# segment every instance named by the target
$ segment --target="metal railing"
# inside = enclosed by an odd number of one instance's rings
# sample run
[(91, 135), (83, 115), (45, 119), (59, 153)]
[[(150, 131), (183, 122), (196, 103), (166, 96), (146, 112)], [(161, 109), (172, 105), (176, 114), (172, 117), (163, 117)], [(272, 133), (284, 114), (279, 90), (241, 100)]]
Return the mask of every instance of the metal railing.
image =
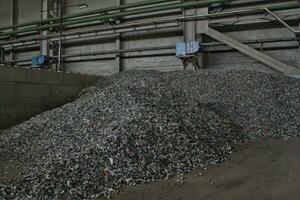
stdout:
[(300, 37), (300, 31), (296, 30), (292, 27), (289, 25), (274, 13), (267, 8), (264, 8), (265, 11), (272, 16), (281, 24), (287, 28), (292, 32), (298, 37)]

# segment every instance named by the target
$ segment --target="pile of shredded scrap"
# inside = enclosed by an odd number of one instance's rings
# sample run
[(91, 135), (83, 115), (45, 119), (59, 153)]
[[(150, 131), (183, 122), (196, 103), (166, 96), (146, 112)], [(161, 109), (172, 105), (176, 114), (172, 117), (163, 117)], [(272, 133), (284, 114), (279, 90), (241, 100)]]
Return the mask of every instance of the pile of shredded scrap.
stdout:
[(211, 71), (196, 72), (192, 71), (165, 72), (145, 71), (129, 71), (109, 77), (100, 79), (95, 85), (84, 90), (76, 100), (59, 108), (41, 114), (23, 123), (3, 132), (0, 136), (0, 154), (17, 155), (14, 159), (24, 165), (22, 173), (17, 178), (0, 182), (0, 199), (93, 199), (99, 197), (110, 197), (122, 187), (173, 177), (178, 174), (187, 173), (194, 169), (216, 164), (228, 160), (231, 153), (237, 150), (237, 146), (245, 141), (251, 141), (259, 138), (276, 139), (288, 139), (297, 137), (300, 133), (299, 115), (300, 111), (300, 80), (277, 75), (246, 71), (219, 72)]

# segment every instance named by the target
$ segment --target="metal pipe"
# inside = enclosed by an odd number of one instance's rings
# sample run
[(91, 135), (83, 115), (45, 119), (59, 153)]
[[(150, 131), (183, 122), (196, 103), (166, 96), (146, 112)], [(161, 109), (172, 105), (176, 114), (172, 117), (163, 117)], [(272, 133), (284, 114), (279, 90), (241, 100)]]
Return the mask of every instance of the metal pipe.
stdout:
[[(264, 44), (278, 42), (295, 42), (300, 41), (300, 38), (290, 37), (286, 37), (288, 38), (281, 38), (265, 39), (261, 39), (247, 40), (241, 41), (242, 43), (247, 44), (255, 44), (262, 43)], [(206, 47), (223, 46), (227, 46), (228, 45), (218, 42), (211, 42), (207, 43), (202, 43), (203, 46)]]
[(284, 1), (280, 0), (241, 0), (233, 2), (231, 4), (227, 5), (219, 5), (213, 6), (210, 8), (215, 9), (230, 9), (232, 10), (239, 7), (252, 7), (252, 6), (256, 7), (256, 5), (262, 5), (272, 3), (283, 3), (281, 2), (288, 3), (294, 3), (298, 1), (299, 0), (288, 0)]
[(60, 23), (59, 38), (59, 43), (58, 58), (58, 65), (56, 67), (56, 71), (62, 71), (61, 61), (62, 49), (62, 41), (63, 25), (63, 12), (64, 0), (60, 0)]
[[(71, 40), (82, 39), (100, 37), (104, 37), (106, 36), (112, 38), (110, 37), (115, 36), (119, 33), (128, 33), (145, 31), (149, 31), (158, 30), (160, 29), (169, 31), (171, 28), (178, 28), (178, 25), (166, 25), (162, 27), (156, 27), (154, 28), (150, 27), (140, 28), (137, 30), (133, 28), (129, 30), (127, 29), (123, 31), (116, 31), (109, 33), (107, 33), (97, 34), (96, 31), (94, 35), (86, 35), (80, 36), (80, 33), (78, 37), (72, 37), (68, 38), (63, 35), (62, 40), (64, 41)], [(12, 44), (7, 45), (3, 45), (3, 48), (11, 47), (24, 46), (28, 46), (38, 44), (38, 40), (34, 41), (35, 40), (28, 40), (26, 41), (20, 42)], [(54, 38), (49, 40), (52, 42), (53, 42), (57, 40), (57, 38)], [(0, 46), (1, 48), (1, 44)]]
[[(96, 29), (85, 30), (81, 31), (77, 31), (64, 34), (62, 39), (65, 40), (69, 35), (69, 37), (73, 35), (81, 35), (80, 38), (85, 38), (83, 34), (96, 33), (101, 32), (108, 31), (112, 30), (115, 34), (116, 30), (138, 27), (152, 25), (156, 25), (169, 23), (176, 22), (192, 20), (204, 20), (216, 18), (220, 18), (233, 16), (249, 14), (253, 14), (257, 13), (264, 12), (264, 8), (263, 8), (258, 9), (256, 8), (254, 9), (239, 10), (228, 12), (223, 12), (211, 14), (201, 15), (188, 16), (182, 17), (176, 17), (164, 19), (153, 21), (148, 20), (148, 21), (137, 22), (128, 24), (116, 25), (108, 27), (103, 27)], [(5, 45), (18, 43), (32, 42), (32, 40), (36, 40), (49, 39), (58, 37), (58, 35), (53, 34), (55, 35), (50, 35), (42, 37), (42, 36), (28, 38), (20, 40), (14, 41), (0, 42), (0, 46), (5, 46)], [(278, 10), (279, 7), (284, 7), (285, 9), (288, 5), (282, 5), (280, 6), (271, 6), (267, 9), (269, 9), (273, 10), (274, 9)], [(51, 40), (55, 42), (55, 39)], [(291, 5), (288, 7), (291, 8)], [(86, 37), (90, 37), (92, 36), (88, 36)], [(295, 6), (294, 3), (293, 6)], [(297, 6), (299, 6), (298, 3)]]
[[(91, 52), (81, 53), (77, 54), (65, 55), (61, 56), (64, 58), (78, 57), (87, 56), (94, 56), (99, 55), (114, 54), (127, 53), (134, 52), (151, 51), (160, 50), (164, 50), (175, 49), (175, 45), (168, 45), (168, 46), (150, 47), (146, 47), (130, 49), (114, 50), (105, 51)], [(55, 56), (54, 58), (56, 58)]]
[[(232, 2), (237, 0), (205, 0), (207, 1), (193, 2), (188, 2), (180, 4), (174, 4), (162, 6), (157, 6), (149, 8), (145, 8), (145, 10), (137, 10), (136, 13), (125, 13), (120, 15), (106, 16), (102, 16), (107, 18), (120, 17), (133, 15), (144, 14), (150, 12), (162, 11), (166, 10), (179, 9), (186, 9), (199, 6), (209, 6), (213, 4), (218, 4), (216, 3), (222, 4)], [(287, 9), (300, 8), (300, 3), (290, 3), (286, 4), (277, 6), (270, 6), (269, 9), (272, 10), (278, 10)], [(99, 15), (98, 17), (86, 18), (84, 22), (83, 20), (82, 23), (89, 23), (93, 21), (103, 20), (100, 18), (99, 20)], [(73, 25), (73, 23), (66, 23), (67, 27), (69, 25)]]
[[(269, 10), (274, 10), (272, 11), (286, 9), (300, 8), (300, 3), (288, 3), (288, 4), (277, 6), (271, 6), (270, 5)], [(30, 29), (32, 30), (23, 29), (27, 31), (25, 32), (30, 31), (35, 31), (35, 29)], [(8, 36), (10, 34), (16, 34), (19, 32), (11, 33), (12, 32), (8, 33), (7, 31)], [(8, 39), (11, 37), (6, 37), (8, 38), (1, 38), (4, 39)], [(51, 27), (47, 27), (50, 28), (54, 26), (49, 26)], [(23, 32), (23, 31), (24, 30), (20, 31)], [(36, 26), (35, 28), (37, 28)], [(0, 35), (1, 37), (1, 33)]]
[[(188, 2), (169, 5), (163, 6), (158, 6), (129, 11), (125, 11), (123, 12), (110, 14), (88, 18), (79, 19), (72, 21), (67, 21), (63, 23), (63, 26), (67, 26), (79, 24), (84, 23), (89, 23), (94, 21), (105, 20), (113, 18), (117, 18), (126, 16), (144, 14), (146, 13), (162, 11), (176, 9), (185, 9), (199, 7), (206, 7), (212, 4), (219, 3), (227, 3), (235, 0), (204, 0), (202, 1)], [(44, 30), (52, 28), (59, 26), (58, 24), (52, 24), (50, 25), (43, 25), (38, 27), (34, 27), (25, 29), (17, 30), (9, 32), (1, 33), (0, 36), (2, 36), (15, 35), (19, 33), (32, 32)]]
[(300, 31), (295, 30), (295, 29), (290, 26), (279, 17), (274, 13), (267, 8), (264, 8), (264, 10), (272, 16), (281, 24), (287, 28), (292, 32), (297, 35), (300, 34)]
[[(133, 55), (125, 56), (123, 55), (119, 57), (126, 59), (146, 57), (152, 57), (150, 58), (156, 57), (169, 56), (173, 56), (175, 55), (175, 51), (174, 50), (171, 52), (161, 53), (145, 54)], [(82, 59), (82, 58), (74, 60), (73, 59), (64, 61), (66, 63), (84, 62), (99, 61), (99, 60), (104, 61), (110, 61), (115, 60), (115, 56), (106, 56), (104, 57), (88, 58)], [(12, 63), (16, 63), (18, 62), (18, 66), (31, 66), (30, 60), (24, 60), (21, 62), (15, 61), (6, 62), (7, 64)]]
[[(67, 55), (62, 55), (62, 58), (82, 57), (83, 56), (94, 56), (101, 55), (118, 54), (123, 53), (138, 52), (149, 51), (162, 50), (166, 50), (170, 49), (174, 50), (175, 49), (175, 45), (167, 45), (169, 46), (151, 47), (146, 47), (130, 49), (114, 50), (105, 51), (93, 52), (84, 53)], [(17, 62), (22, 62), (30, 61), (30, 59), (22, 59)], [(12, 62), (16, 62), (17, 61), (7, 61), (6, 63)], [(58, 56), (54, 56), (53, 58), (58, 58)]]
[[(64, 55), (61, 57), (66, 58), (74, 57), (87, 56), (92, 56), (103, 55), (116, 54), (123, 53), (136, 52), (149, 51), (162, 50), (175, 49), (175, 45), (167, 45), (169, 46), (153, 47), (148, 47), (131, 49), (115, 50), (106, 51), (92, 52), (85, 53), (79, 54)], [(291, 37), (287, 38), (279, 38), (269, 39), (249, 40), (241, 41), (242, 43), (247, 44), (251, 44), (268, 43), (283, 42), (296, 41), (300, 41), (300, 39), (298, 38)], [(205, 47), (223, 46), (227, 46), (223, 44), (216, 42), (212, 42), (208, 43), (201, 44)], [(31, 60), (29, 59), (21, 59), (23, 60), (8, 61), (5, 63), (9, 63), (26, 62)], [(293, 47), (295, 46), (290, 46)]]
[[(114, 11), (117, 11), (121, 9), (126, 9), (139, 7), (156, 4), (169, 2), (172, 1), (177, 1), (175, 0), (148, 0), (148, 1), (133, 3), (128, 4), (119, 6), (117, 6), (106, 8), (99, 9), (85, 12), (81, 12), (76, 14), (68, 15), (63, 17), (63, 20), (65, 20), (73, 18), (83, 17), (83, 16), (96, 14)], [(48, 23), (60, 22), (60, 17), (56, 17), (54, 18), (53, 18), (45, 20), (39, 20), (31, 22), (23, 23), (16, 25), (12, 26), (8, 26), (0, 27), (0, 31), (19, 28), (21, 27), (30, 26), (36, 26)]]
[[(244, 40), (242, 41), (241, 42), (245, 44), (257, 44), (261, 43), (265, 44), (279, 42), (300, 42), (300, 38), (292, 37), (285, 37), (287, 38), (282, 38), (264, 39)], [(224, 46), (228, 46), (224, 44), (219, 42), (209, 42), (207, 43), (200, 43), (205, 47), (211, 47)], [(108, 35), (105, 37), (101, 37), (101, 39), (112, 39), (119, 36), (117, 35), (119, 34), (114, 34), (116, 35)], [(127, 35), (123, 34), (122, 36), (129, 37), (136, 36), (136, 34), (132, 35), (133, 34), (129, 34)], [(13, 49), (8, 49), (4, 51), (7, 52), (13, 51), (11, 50)], [(172, 29), (175, 31), (183, 31), (180, 29)], [(38, 49), (38, 46), (37, 47)]]
[[(167, 53), (149, 54), (138, 55), (126, 56), (120, 56), (123, 58), (135, 58), (142, 57), (164, 56), (168, 55), (171, 56), (175, 56), (175, 50), (173, 48), (172, 52), (174, 52), (174, 53)], [(18, 64), (19, 66), (24, 65), (31, 65), (30, 60), (31, 59), (25, 59), (21, 60), (13, 60), (4, 62), (3, 64), (18, 63), (22, 63), (27, 62), (27, 64)], [(289, 45), (291, 46), (281, 47), (265, 47), (264, 50), (278, 50), (278, 48), (281, 49), (298, 49), (299, 46), (297, 45)], [(205, 50), (205, 52), (216, 53), (220, 53), (233, 52), (236, 50), (232, 49), (228, 48), (229, 49), (213, 50)], [(65, 63), (74, 62), (80, 62), (91, 61), (93, 60), (91, 59), (80, 59), (78, 60), (68, 60), (64, 61)], [(109, 57), (97, 58), (93, 59), (94, 60), (115, 60), (115, 56), (113, 56)], [(260, 50), (260, 47), (255, 48), (254, 46), (255, 49)]]
[(5, 59), (5, 52), (3, 48), (0, 48), (0, 63), (3, 63)]
[[(286, 4), (277, 6), (271, 6), (270, 5), (269, 10), (276, 10), (285, 9), (300, 8), (300, 3), (288, 3), (290, 4)], [(251, 11), (251, 12), (255, 11), (254, 12), (256, 11), (260, 12), (260, 11), (259, 9), (255, 9)], [(234, 11), (233, 13), (235, 13)]]

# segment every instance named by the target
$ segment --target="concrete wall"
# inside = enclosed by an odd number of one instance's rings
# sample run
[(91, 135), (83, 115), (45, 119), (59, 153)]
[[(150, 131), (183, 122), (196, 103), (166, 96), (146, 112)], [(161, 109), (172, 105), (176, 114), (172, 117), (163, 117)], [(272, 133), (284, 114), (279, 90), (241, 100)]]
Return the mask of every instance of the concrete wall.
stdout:
[(41, 0), (18, 0), (18, 4), (19, 4), (18, 8), (19, 8), (18, 18), (18, 22), (20, 23), (24, 23), (41, 19)]
[(11, 0), (1, 0), (0, 3), (0, 25), (2, 26), (6, 26), (10, 25), (11, 21)]
[(62, 105), (75, 99), (76, 97), (82, 89), (95, 81), (98, 77), (66, 73), (58, 73), (41, 70), (33, 70), (2, 66), (0, 68), (0, 129), (3, 129), (19, 123), (39, 113)]
[[(122, 58), (121, 65), (122, 70), (142, 69), (149, 70), (159, 70), (163, 71), (183, 69), (182, 62), (173, 55), (164, 56), (158, 56), (156, 55), (162, 53), (170, 53), (169, 49), (162, 51), (150, 51), (146, 54), (154, 54), (157, 56), (148, 56), (143, 57), (144, 52), (140, 53), (139, 52), (122, 54), (126, 58)], [(144, 35), (134, 34), (131, 37), (121, 38), (121, 45), (122, 49), (129, 49), (145, 47), (151, 47), (173, 45), (183, 40), (183, 36), (177, 33), (166, 33), (152, 34), (148, 33)], [(66, 64), (66, 68), (70, 71), (73, 71), (83, 73), (90, 73), (100, 75), (111, 75), (119, 72), (119, 67), (116, 59), (109, 59), (111, 60), (71, 63)], [(105, 41), (95, 42), (90, 45), (84, 45), (79, 47), (69, 47), (65, 48), (65, 54), (73, 53), (74, 48), (76, 53), (85, 52), (112, 50), (114, 50), (118, 48), (115, 40), (111, 41)], [(119, 0), (103, 0), (99, 1), (93, 0), (78, 1), (74, 0), (70, 0), (66, 3), (71, 4), (75, 2), (86, 2), (90, 5), (89, 9), (103, 8), (118, 5)], [(122, 4), (141, 2), (145, 0), (123, 0)], [(68, 10), (68, 13), (77, 12), (73, 7), (72, 9)], [(91, 58), (98, 58), (104, 56), (95, 56)], [(81, 57), (81, 59), (85, 59), (87, 57)], [(80, 66), (85, 65), (84, 69)]]
[[(173, 55), (156, 55), (167, 53), (171, 54), (175, 51), (165, 50), (163, 51), (151, 51), (146, 54), (155, 54), (155, 56), (138, 56), (146, 53), (130, 53), (122, 54), (125, 58), (122, 59), (122, 69), (125, 70), (139, 69), (167, 71), (170, 70), (183, 70), (182, 62)], [(205, 56), (205, 64), (206, 68), (224, 71), (233, 70), (254, 70), (272, 73), (276, 71), (255, 60), (235, 51), (236, 52), (206, 53)], [(177, 43), (183, 41), (183, 37), (182, 32), (166, 32), (164, 33), (154, 34), (148, 33), (144, 35), (137, 34), (130, 37), (123, 38), (121, 41), (121, 45), (122, 49), (128, 49), (144, 47), (175, 45)], [(237, 25), (234, 29), (226, 32), (226, 34), (238, 40), (242, 41), (255, 39), (255, 40), (276, 38), (295, 37), (287, 29), (281, 26), (275, 27), (271, 26), (250, 28), (249, 29), (244, 27), (239, 30), (242, 26)], [(118, 72), (118, 67), (114, 59), (109, 60), (81, 62), (77, 63), (70, 63), (66, 64), (68, 70), (82, 73), (103, 74), (113, 74)], [(66, 54), (73, 53), (73, 49), (76, 53), (84, 52), (113, 50), (117, 48), (115, 45), (115, 40), (103, 41), (95, 41), (95, 42), (86, 46), (83, 42), (79, 49), (77, 46), (65, 48)], [(264, 53), (268, 54), (280, 60), (296, 67), (300, 68), (300, 64), (299, 49), (290, 49), (286, 50), (266, 50)], [(93, 8), (99, 8), (108, 7), (113, 5), (117, 5), (117, 1), (103, 1), (87, 0), (83, 2), (86, 2), (93, 6)], [(264, 6), (259, 3), (246, 7), (235, 8), (237, 9), (246, 9), (258, 6)], [(132, 3), (144, 0), (123, 0), (123, 3)], [(277, 1), (269, 3), (282, 3), (287, 1)], [(76, 9), (72, 9), (68, 13), (77, 12)], [(283, 44), (277, 43), (275, 44), (271, 44), (271, 46), (281, 45)], [(224, 12), (233, 10), (231, 9), (223, 9)], [(233, 22), (238, 21), (240, 19), (234, 19)], [(298, 42), (292, 44), (297, 46)], [(81, 59), (85, 59), (87, 57), (81, 57)], [(268, 7), (268, 3), (264, 5)], [(244, 23), (248, 23), (246, 19)], [(91, 58), (98, 58), (96, 56)], [(70, 1), (74, 3), (74, 0)], [(80, 67), (84, 65), (84, 68)]]
[[(122, 54), (121, 65), (122, 70), (141, 69), (174, 70), (179, 70), (183, 68), (181, 61), (174, 56), (174, 50), (166, 50), (162, 51), (148, 51), (146, 56), (140, 56), (146, 54), (142, 52)], [(245, 26), (252, 20), (246, 20), (234, 19), (230, 22), (225, 22), (216, 23), (217, 27), (223, 32), (224, 27), (231, 26), (232, 23), (236, 25), (230, 30), (225, 30), (227, 34), (241, 41), (253, 39), (264, 39), (294, 37), (287, 29), (275, 23), (271, 27), (269, 23), (267, 26)], [(268, 72), (273, 72), (275, 71), (254, 60), (245, 56), (238, 52), (220, 52), (218, 53), (206, 53), (205, 58), (205, 64), (207, 68), (219, 70), (243, 69), (252, 70), (256, 70)], [(88, 57), (80, 56), (76, 58), (77, 62), (70, 62), (65, 65), (67, 70), (73, 72), (101, 75), (109, 75), (119, 72), (118, 60), (112, 55), (107, 56), (90, 56)], [(143, 35), (133, 33), (130, 37), (126, 37), (122, 33), (121, 46), (122, 49), (126, 49), (142, 47), (149, 47), (163, 45), (174, 45), (178, 42), (183, 42), (183, 37), (182, 32), (170, 32), (161, 33), (153, 33), (147, 32)], [(64, 44), (64, 54), (82, 53), (98, 51), (114, 50), (118, 49), (117, 43), (115, 39), (103, 40), (92, 38), (82, 41), (78, 41), (73, 44)], [(66, 8), (66, 14), (70, 14), (118, 5), (119, 0), (65, 0)], [(34, 20), (40, 17), (40, 0), (19, 0), (19, 21), (22, 22)], [(270, 50), (265, 50), (265, 54), (269, 54), (282, 61), (300, 68), (299, 48), (268, 51)], [(11, 0), (0, 0), (0, 26), (7, 25), (10, 23), (10, 4)], [(267, 1), (257, 1), (257, 4), (253, 3), (247, 7), (236, 7), (235, 10), (252, 8), (258, 6), (267, 6), (274, 3), (284, 3), (284, 0), (264, 2)], [(17, 54), (16, 59), (22, 59), (31, 58), (31, 56), (39, 54), (38, 46), (36, 49)], [(78, 3), (89, 3), (89, 8), (80, 10), (76, 7), (67, 7)], [(143, 1), (145, 0), (122, 0), (123, 4)], [(233, 9), (223, 9), (224, 13)], [(280, 46), (280, 43), (274, 43), (273, 46)], [(250, 3), (255, 1), (248, 0)], [(295, 42), (296, 46), (300, 43)], [(265, 15), (260, 18), (266, 18)], [(163, 55), (159, 56), (160, 52)], [(243, 0), (238, 1), (243, 2)]]

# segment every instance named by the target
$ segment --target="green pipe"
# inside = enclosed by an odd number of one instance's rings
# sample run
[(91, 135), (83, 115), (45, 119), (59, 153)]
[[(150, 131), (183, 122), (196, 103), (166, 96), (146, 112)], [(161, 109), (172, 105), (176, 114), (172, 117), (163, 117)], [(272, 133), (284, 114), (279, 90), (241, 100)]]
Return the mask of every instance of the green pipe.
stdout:
[(176, 0), (148, 0), (150, 1), (139, 2), (128, 4), (123, 5), (114, 7), (100, 9), (91, 11), (81, 12), (79, 13), (66, 16), (65, 19), (75, 18), (76, 17), (80, 17), (88, 15), (98, 14), (100, 13), (112, 11), (116, 11), (124, 9), (140, 7), (145, 6), (162, 3), (171, 2), (175, 3)]
[[(105, 16), (109, 14), (117, 14), (116, 12), (114, 13), (106, 13), (101, 15), (95, 16), (91, 15), (93, 16), (89, 15), (84, 15), (85, 17), (82, 16), (82, 18), (69, 18), (65, 20), (64, 21), (64, 22), (77, 21), (83, 19), (87, 19), (88, 17), (88, 19), (97, 17), (101, 16)], [(152, 5), (147, 7), (147, 9), (155, 7), (158, 7), (165, 6), (179, 4), (177, 3), (171, 2), (163, 5), (159, 5), (153, 4)], [(131, 11), (138, 10), (140, 9), (132, 9), (134, 10), (129, 10)], [(96, 14), (98, 13), (94, 13), (94, 15)], [(139, 8), (142, 9), (144, 8)], [(119, 11), (118, 13), (120, 13)], [(100, 14), (99, 12), (98, 14)]]
[[(264, 8), (260, 8), (252, 9), (254, 8), (246, 10), (240, 10), (229, 12), (219, 13), (204, 15), (200, 15), (188, 17), (183, 19), (183, 18), (181, 17), (174, 18), (170, 18), (170, 20), (166, 19), (155, 21), (155, 23), (158, 22), (170, 22), (178, 20), (183, 21), (184, 21), (184, 19), (191, 20), (191, 19), (200, 20), (208, 19), (213, 18), (220, 18), (224, 17), (241, 15), (248, 14), (256, 14), (264, 12), (265, 9)], [(1, 42), (0, 45), (14, 44), (20, 42), (24, 42), (22, 43), (28, 42), (33, 40), (38, 41), (39, 41), (43, 38), (39, 38), (35, 37), (36, 38), (30, 38), (24, 39), (20, 41), (15, 41), (11, 43), (12, 42), (7, 41)], [(102, 30), (104, 29), (100, 29), (103, 31), (108, 30), (116, 30), (122, 27), (118, 27), (112, 26), (114, 27), (106, 27), (109, 29)], [(87, 32), (83, 30), (76, 33), (79, 34), (81, 34), (88, 33), (93, 30), (87, 31)], [(48, 39), (56, 37), (56, 36), (52, 34), (53, 35), (48, 35), (50, 36), (42, 39)], [(284, 4), (284, 7), (285, 8), (295, 8)], [(100, 31), (99, 29), (95, 29), (94, 31)], [(140, 24), (139, 22), (139, 25), (145, 25), (144, 23)], [(132, 25), (128, 24), (127, 23), (127, 27)], [(149, 25), (149, 21), (145, 23)], [(124, 28), (125, 28), (124, 25), (120, 25)], [(271, 7), (271, 9), (274, 9), (274, 7)], [(69, 35), (68, 33), (67, 35), (63, 35), (65, 36)], [(282, 5), (283, 5), (283, 4), (279, 4)]]
[(290, 3), (282, 5), (275, 6), (271, 6), (267, 7), (269, 10), (273, 11), (282, 10), (295, 9), (300, 8), (300, 2), (297, 3), (297, 2), (293, 3)]
[[(173, 1), (175, 0), (150, 0), (141, 2), (126, 4), (127, 5), (116, 6), (105, 8), (89, 11), (77, 13), (77, 14), (68, 15), (63, 17), (63, 20), (65, 20), (73, 18), (96, 14), (108, 12), (121, 10), (124, 9), (133, 8), (150, 5), (155, 4), (163, 3)], [(43, 20), (39, 20), (31, 22), (23, 23), (12, 26), (8, 26), (0, 27), (0, 31), (6, 30), (9, 29), (14, 29), (27, 26), (36, 26), (49, 23), (58, 22), (60, 21), (60, 17), (56, 17), (54, 18)]]
[[(196, 7), (208, 6), (215, 3), (223, 3), (221, 4), (233, 2), (235, 0), (205, 0), (207, 1), (190, 2), (164, 5), (165, 6), (157, 6), (149, 8), (147, 8), (139, 10), (130, 11), (119, 13), (111, 14), (100, 16), (95, 16), (82, 19), (74, 19), (70, 21), (65, 22), (64, 25), (75, 25), (81, 23), (86, 23), (108, 19), (116, 17), (120, 17), (139, 14), (144, 14), (144, 13), (175, 9), (182, 8), (186, 9)], [(278, 10), (291, 9), (300, 8), (300, 3), (291, 3), (289, 4), (277, 6), (272, 6), (268, 7), (268, 9), (274, 11)]]
[[(119, 17), (132, 15), (139, 14), (143, 14), (147, 12), (152, 12), (165, 10), (179, 8), (186, 8), (206, 6), (210, 5), (214, 3), (226, 3), (229, 1), (223, 0), (209, 0), (204, 1), (180, 3), (172, 5), (157, 6), (155, 7), (147, 8), (136, 10), (128, 11), (100, 16), (74, 20), (75, 21), (64, 22), (63, 24), (64, 26), (69, 25), (74, 25), (82, 23), (87, 23), (91, 22), (96, 21), (113, 18), (114, 17)], [(58, 24), (50, 24), (52, 25), (47, 25), (20, 30), (0, 34), (0, 36), (13, 35), (18, 33), (22, 33), (36, 31), (43, 30), (59, 26)], [(300, 3), (290, 3), (286, 4), (277, 6), (269, 6), (268, 9), (273, 11), (278, 10), (291, 9), (300, 8)], [(4, 38), (0, 38), (1, 39), (6, 39)]]
[[(89, 23), (95, 21), (106, 20), (108, 19), (121, 17), (133, 15), (143, 14), (151, 12), (163, 11), (167, 10), (178, 9), (186, 9), (198, 7), (206, 7), (212, 4), (217, 3), (227, 3), (234, 0), (205, 0), (201, 1), (197, 1), (181, 3), (174, 4), (162, 6), (158, 6), (147, 8), (140, 9), (136, 10), (126, 11), (118, 13), (109, 14), (101, 16), (97, 16), (93, 17), (74, 20), (75, 21), (64, 22), (63, 25), (64, 26), (74, 25), (84, 23)], [(51, 24), (49, 25), (43, 25), (38, 27), (34, 27), (30, 28), (17, 30), (0, 34), (0, 36), (4, 36), (13, 35), (20, 33), (39, 31), (45, 30), (59, 26), (59, 24)]]

